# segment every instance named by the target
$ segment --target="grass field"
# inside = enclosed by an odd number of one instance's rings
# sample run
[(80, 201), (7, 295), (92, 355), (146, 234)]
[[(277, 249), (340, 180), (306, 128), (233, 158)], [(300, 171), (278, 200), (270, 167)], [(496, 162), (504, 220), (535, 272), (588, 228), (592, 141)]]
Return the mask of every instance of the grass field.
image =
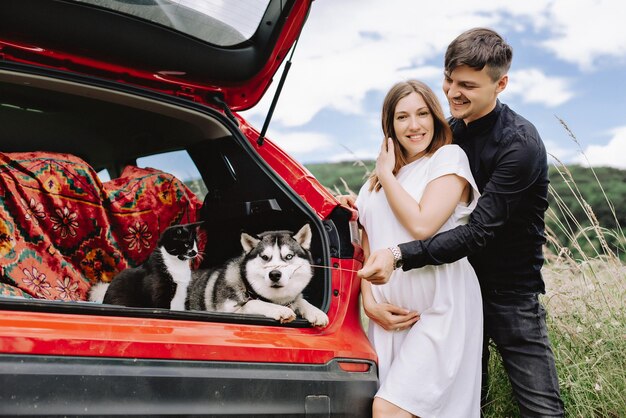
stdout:
[[(549, 230), (547, 236), (556, 252), (545, 250), (546, 262), (543, 271), (547, 289), (542, 301), (546, 309), (549, 334), (555, 356), (561, 391), (567, 417), (585, 418), (590, 417), (626, 417), (626, 267), (611, 246), (607, 245), (607, 233), (616, 238), (622, 251), (626, 242), (622, 227), (608, 231), (599, 224), (592, 208), (587, 204), (565, 166), (557, 162), (556, 167), (562, 175), (572, 186), (570, 191), (585, 210), (586, 222), (592, 226), (573, 230), (569, 225), (582, 224), (580, 219), (567, 223), (555, 221), (555, 225), (565, 233), (566, 243), (559, 242)], [(493, 356), (490, 363), (490, 402), (483, 411), (485, 417), (518, 417), (519, 413), (506, 375), (501, 365), (500, 358)], [(547, 216), (555, 220), (558, 214), (567, 215), (571, 211), (559, 203), (563, 200), (554, 195), (557, 204), (547, 212)], [(595, 242), (583, 252), (581, 243)], [(612, 208), (609, 197), (605, 203)]]
[[(560, 260), (549, 262), (544, 269), (547, 291), (542, 300), (548, 314), (548, 329), (555, 356), (561, 390), (567, 417), (626, 417), (626, 311), (624, 307), (626, 279), (626, 267), (609, 259), (594, 259), (586, 261), (575, 262)], [(484, 410), (485, 417), (519, 417), (518, 412), (507, 377), (502, 367), (498, 356), (493, 356), (490, 365), (490, 402)]]

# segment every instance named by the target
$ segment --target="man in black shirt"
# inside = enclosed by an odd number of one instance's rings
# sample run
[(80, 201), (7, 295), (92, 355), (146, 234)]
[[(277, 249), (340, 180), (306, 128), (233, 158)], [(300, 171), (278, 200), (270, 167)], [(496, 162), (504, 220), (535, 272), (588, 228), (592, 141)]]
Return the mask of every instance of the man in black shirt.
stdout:
[[(408, 242), (372, 253), (359, 275), (374, 284), (385, 283), (395, 268), (401, 266), (404, 270), (452, 262), (467, 256), (478, 276), (483, 296), (484, 327), (483, 368), (483, 389), (486, 388), (490, 338), (495, 343), (501, 355), (522, 415), (526, 417), (563, 416), (563, 404), (560, 397), (557, 374), (545, 324), (545, 312), (538, 300), (538, 294), (546, 292), (540, 270), (544, 261), (541, 247), (545, 242), (544, 214), (547, 208), (548, 172), (546, 152), (542, 141), (534, 126), (498, 100), (497, 95), (506, 88), (513, 50), (498, 34), (488, 29), (477, 28), (463, 33), (450, 44), (446, 52), (443, 88), (449, 102), (454, 140), (466, 153), (481, 196), (467, 224), (439, 234), (427, 240)], [(483, 402), (487, 394), (483, 390)]]

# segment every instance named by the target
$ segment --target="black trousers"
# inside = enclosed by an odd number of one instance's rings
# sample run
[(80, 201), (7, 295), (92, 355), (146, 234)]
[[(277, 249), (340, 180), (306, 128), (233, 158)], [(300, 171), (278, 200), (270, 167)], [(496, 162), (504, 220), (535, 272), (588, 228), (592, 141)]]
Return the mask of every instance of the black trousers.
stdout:
[(489, 339), (494, 342), (502, 358), (504, 367), (508, 375), (513, 392), (518, 402), (521, 417), (562, 417), (564, 414), (553, 353), (548, 339), (544, 308), (539, 301), (537, 293), (525, 293), (494, 291), (483, 291), (484, 337), (482, 367), (482, 404), (487, 401), (489, 350)]

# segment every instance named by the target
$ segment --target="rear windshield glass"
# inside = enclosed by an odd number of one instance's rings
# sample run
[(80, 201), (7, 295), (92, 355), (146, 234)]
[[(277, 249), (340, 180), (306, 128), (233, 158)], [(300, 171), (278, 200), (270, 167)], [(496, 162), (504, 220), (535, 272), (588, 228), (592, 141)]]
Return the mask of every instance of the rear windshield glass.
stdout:
[(232, 46), (248, 40), (256, 31), (266, 10), (270, 0), (238, 0), (234, 1), (214, 0), (73, 0), (79, 2), (86, 3), (113, 10), (137, 17), (166, 26), (209, 43), (222, 46)]

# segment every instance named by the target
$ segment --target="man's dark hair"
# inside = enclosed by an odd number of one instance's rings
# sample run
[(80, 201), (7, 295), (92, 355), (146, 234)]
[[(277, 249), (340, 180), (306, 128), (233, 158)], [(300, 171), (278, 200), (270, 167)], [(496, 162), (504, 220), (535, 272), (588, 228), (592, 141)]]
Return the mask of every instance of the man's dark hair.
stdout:
[(501, 36), (493, 30), (485, 28), (475, 28), (464, 32), (451, 42), (447, 49), (445, 56), (445, 70), (446, 74), (451, 74), (454, 69), (462, 65), (466, 65), (479, 71), (486, 67), (491, 80), (496, 81), (508, 72), (511, 64), (513, 53), (511, 46), (507, 44)]

